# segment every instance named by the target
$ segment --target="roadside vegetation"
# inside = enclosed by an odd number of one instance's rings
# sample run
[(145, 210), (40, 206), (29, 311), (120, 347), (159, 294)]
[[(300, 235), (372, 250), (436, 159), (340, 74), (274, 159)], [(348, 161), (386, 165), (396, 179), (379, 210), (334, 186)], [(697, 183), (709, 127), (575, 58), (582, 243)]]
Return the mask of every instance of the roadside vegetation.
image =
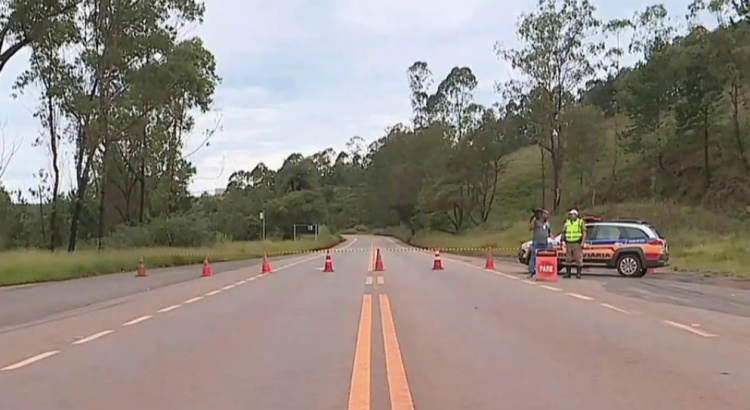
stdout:
[[(38, 171), (27, 192), (0, 192), (0, 285), (62, 279), (135, 269), (141, 256), (148, 268), (199, 263), (207, 256), (212, 262), (258, 257), (265, 248), (270, 256), (328, 247), (339, 242), (339, 236), (328, 227), (319, 213), (312, 219), (305, 218), (305, 198), (285, 197), (293, 175), (282, 176), (263, 201), (278, 201), (279, 206), (267, 209), (267, 241), (262, 242), (261, 199), (242, 202), (211, 195), (195, 198), (187, 190), (196, 170), (190, 161), (197, 152), (186, 151), (188, 136), (203, 138), (201, 146), (209, 143), (215, 129), (196, 129), (196, 116), (211, 114), (214, 109), (213, 97), (218, 82), (215, 58), (199, 38), (181, 35), (182, 29), (203, 20), (204, 4), (194, 0), (167, 0), (159, 2), (112, 3), (95, 0), (52, 1), (21, 0), (0, 2), (0, 80), (15, 81), (15, 94), (39, 99), (35, 114), (41, 130), (33, 145), (48, 154), (50, 167)], [(20, 50), (31, 51), (29, 70), (16, 79), (1, 74), (7, 63), (20, 57)], [(0, 177), (13, 158), (18, 146), (6, 140), (0, 150)], [(320, 224), (318, 241), (312, 239), (313, 230), (292, 228), (298, 223)], [(72, 190), (62, 189), (68, 179), (74, 181)]]
[[(32, 49), (32, 69), (18, 80), (18, 93), (28, 91), (32, 85), (42, 90), (38, 115), (43, 132), (37, 144), (50, 153), (51, 170), (41, 170), (28, 202), (15, 192), (0, 195), (0, 247), (10, 251), (0, 259), (0, 275), (27, 275), (13, 265), (32, 256), (42, 267), (68, 259), (66, 273), (27, 274), (32, 278), (68, 277), (135, 267), (139, 254), (168, 265), (180, 263), (185, 252), (201, 260), (206, 249), (231, 259), (260, 246), (232, 243), (261, 239), (264, 214), (268, 238), (289, 239), (301, 233), (294, 224), (321, 224), (321, 241), (277, 244), (279, 250), (301, 250), (338, 240), (335, 232), (392, 234), (419, 246), (449, 248), (499, 248), (510, 256), (529, 235), (525, 225), (534, 206), (550, 208), (558, 232), (565, 211), (572, 207), (606, 217), (637, 217), (653, 223), (668, 238), (675, 268), (742, 275), (750, 270), (750, 241), (743, 229), (750, 221), (750, 95), (746, 87), (750, 74), (750, 29), (748, 1), (697, 1), (685, 10), (667, 10), (659, 4), (614, 21), (602, 21), (588, 0), (540, 0), (536, 9), (519, 17), (517, 48), (498, 44), (494, 51), (524, 77), (497, 85), (497, 103), (487, 107), (474, 102), (479, 81), (469, 67), (459, 65), (436, 79), (427, 62), (417, 61), (405, 72), (414, 115), (407, 123), (394, 124), (375, 142), (353, 136), (343, 151), (328, 149), (309, 156), (293, 152), (278, 170), (259, 163), (232, 174), (225, 192), (193, 199), (187, 189), (195, 170), (184, 147), (187, 134), (196, 134), (193, 116), (212, 111), (212, 95), (218, 82), (213, 55), (196, 39), (177, 38), (161, 5), (188, 22), (200, 20), (204, 6), (191, 1), (144, 3), (121, 10), (112, 5), (102, 18), (95, 0), (83, 0), (84, 7), (62, 6), (11, 15), (10, 40)], [(65, 193), (59, 188), (62, 151), (73, 154), (74, 190)], [(80, 54), (76, 66), (61, 57), (59, 49), (73, 43)], [(148, 23), (130, 27), (95, 23), (95, 18)], [(116, 54), (107, 45), (119, 38)]]

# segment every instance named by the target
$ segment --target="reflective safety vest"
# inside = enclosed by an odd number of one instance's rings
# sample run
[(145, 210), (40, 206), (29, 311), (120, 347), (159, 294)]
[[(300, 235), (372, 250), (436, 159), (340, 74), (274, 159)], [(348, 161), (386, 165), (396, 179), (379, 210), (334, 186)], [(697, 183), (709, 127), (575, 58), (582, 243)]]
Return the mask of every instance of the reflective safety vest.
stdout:
[(565, 241), (573, 243), (581, 241), (583, 234), (583, 220), (579, 218), (576, 221), (566, 220), (564, 227), (565, 235)]

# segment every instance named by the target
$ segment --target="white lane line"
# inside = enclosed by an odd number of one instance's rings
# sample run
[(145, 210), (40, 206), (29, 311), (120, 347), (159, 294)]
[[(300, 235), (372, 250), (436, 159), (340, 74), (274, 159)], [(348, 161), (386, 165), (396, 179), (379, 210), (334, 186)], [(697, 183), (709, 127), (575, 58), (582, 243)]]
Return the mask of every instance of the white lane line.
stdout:
[(221, 288), (223, 290), (229, 290), (235, 287), (237, 285), (231, 284), (233, 285), (228, 285)]
[(171, 311), (177, 309), (181, 307), (181, 305), (171, 305), (173, 306), (166, 307), (162, 309), (158, 310), (158, 313), (163, 313)]
[(521, 282), (528, 284), (534, 285), (538, 284), (536, 282), (528, 280), (521, 280)]
[(246, 281), (242, 280), (237, 282), (233, 285), (238, 286), (244, 284), (245, 282)]
[(556, 291), (557, 292), (562, 291), (562, 289), (555, 287), (547, 285), (542, 285), (541, 287), (548, 290), (552, 291)]
[(600, 305), (606, 308), (616, 311), (620, 312), (621, 313), (628, 314), (631, 312), (628, 312), (628, 311), (606, 303), (601, 303)]
[(198, 296), (187, 300), (182, 303), (188, 304), (196, 302), (204, 298), (202, 296)]
[(31, 364), (37, 362), (55, 355), (61, 352), (59, 351), (47, 351), (49, 352), (42, 353), (24, 360), (0, 369), (0, 371), (5, 371), (14, 370)]
[(150, 315), (146, 315), (134, 319), (127, 322), (123, 323), (123, 326), (128, 326), (140, 323), (149, 319), (153, 317)]
[(206, 296), (211, 296), (221, 293), (221, 290), (215, 290), (210, 292), (209, 292), (204, 295)]
[(567, 293), (569, 296), (583, 300), (587, 300), (588, 301), (593, 300), (593, 298), (588, 296), (582, 295), (575, 293)]
[(718, 335), (702, 331), (703, 330), (696, 329), (688, 325), (683, 324), (675, 322), (668, 320), (663, 320), (663, 322), (669, 325), (692, 333), (700, 336), (709, 338), (712, 337), (717, 337)]
[(113, 330), (107, 330), (105, 331), (99, 332), (84, 338), (78, 340), (74, 342), (72, 342), (73, 345), (77, 345), (89, 342), (95, 340), (112, 333), (115, 331)]
[(247, 278), (248, 282), (256, 280), (258, 277), (256, 276), (257, 277), (252, 277), (248, 279)]

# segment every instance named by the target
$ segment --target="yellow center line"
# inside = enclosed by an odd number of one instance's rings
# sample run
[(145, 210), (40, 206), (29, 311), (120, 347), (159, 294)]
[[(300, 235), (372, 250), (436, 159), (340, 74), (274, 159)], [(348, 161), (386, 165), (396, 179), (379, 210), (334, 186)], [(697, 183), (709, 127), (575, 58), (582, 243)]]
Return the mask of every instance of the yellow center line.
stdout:
[(370, 253), (369, 257), (368, 266), (368, 272), (373, 272), (375, 268), (375, 262), (376, 256), (375, 249), (374, 245), (371, 245)]
[(408, 383), (393, 319), (388, 296), (380, 293), (379, 300), (381, 315), (382, 329), (386, 362), (386, 368), (391, 404), (391, 410), (413, 410), (414, 406)]
[(355, 354), (349, 398), (348, 406), (348, 410), (370, 410), (371, 382), (371, 349), (372, 327), (372, 296), (365, 294), (363, 298)]

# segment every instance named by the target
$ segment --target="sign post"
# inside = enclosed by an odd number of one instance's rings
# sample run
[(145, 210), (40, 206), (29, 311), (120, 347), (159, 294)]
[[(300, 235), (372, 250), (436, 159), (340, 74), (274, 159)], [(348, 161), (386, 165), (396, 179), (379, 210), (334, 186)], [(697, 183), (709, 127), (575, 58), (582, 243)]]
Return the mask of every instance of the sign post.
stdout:
[(297, 235), (296, 236), (296, 231), (297, 227), (305, 227), (307, 232), (310, 233), (314, 234), (315, 239), (316, 243), (318, 239), (318, 230), (319, 225), (317, 224), (293, 224), (293, 240), (296, 241)]
[(266, 224), (264, 211), (261, 211), (259, 214), (259, 218), (262, 222), (262, 240), (265, 241), (266, 239)]
[(558, 282), (558, 266), (557, 251), (554, 249), (540, 249), (536, 251), (535, 280), (541, 282)]

